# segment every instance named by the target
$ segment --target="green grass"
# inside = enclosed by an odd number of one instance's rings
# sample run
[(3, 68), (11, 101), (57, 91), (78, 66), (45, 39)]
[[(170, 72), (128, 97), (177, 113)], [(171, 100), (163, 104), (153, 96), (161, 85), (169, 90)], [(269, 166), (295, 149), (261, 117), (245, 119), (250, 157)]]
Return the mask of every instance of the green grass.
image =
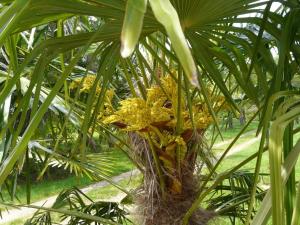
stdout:
[[(85, 194), (89, 197), (95, 201), (109, 200), (110, 199), (114, 197), (123, 193), (125, 197), (124, 193), (112, 185), (106, 185), (108, 186), (95, 188), (87, 193)], [(122, 187), (125, 188), (129, 191), (133, 190), (134, 189), (140, 185), (142, 181), (142, 175), (138, 175), (133, 177), (127, 178), (117, 183)], [(20, 225), (25, 223), (25, 221), (29, 218), (21, 218), (23, 219), (18, 219), (14, 221), (7, 223), (2, 224), (4, 225)], [(57, 217), (58, 219), (59, 214), (54, 214), (53, 219), (54, 222)], [(53, 215), (53, 213), (50, 214)]]
[(114, 176), (122, 173), (125, 172), (129, 171), (135, 168), (135, 167), (131, 161), (128, 158), (123, 151), (122, 151), (118, 149), (114, 149), (108, 154), (113, 160), (112, 175)]
[[(231, 149), (232, 149), (238, 146), (239, 145), (244, 143), (252, 139), (253, 138), (255, 138), (255, 131), (253, 134), (249, 134), (245, 136), (239, 138), (234, 144)], [(218, 155), (222, 153), (227, 149), (230, 144), (231, 144), (232, 140), (231, 139), (228, 143), (224, 144), (223, 144), (220, 146), (214, 146), (213, 145), (212, 150), (215, 155)]]
[[(225, 151), (232, 141), (237, 135), (241, 130), (243, 128), (237, 120), (235, 121), (234, 122), (234, 128), (225, 130), (223, 127), (221, 130), (222, 134), (225, 139), (223, 140), (218, 136), (212, 148), (213, 154), (218, 155)], [(242, 135), (235, 143), (232, 147), (236, 147), (236, 146), (245, 142), (255, 137), (256, 131), (258, 126), (258, 122), (257, 121), (253, 121), (247, 128), (245, 132), (247, 134)], [(211, 135), (211, 131), (209, 131), (206, 135), (206, 136)], [(211, 140), (207, 137), (208, 145)], [(223, 143), (222, 145), (218, 145), (219, 143)]]
[[(97, 200), (105, 200), (110, 199), (122, 193), (119, 189), (111, 185), (109, 185), (102, 188), (95, 188), (86, 194), (90, 197), (90, 198), (96, 201)], [(131, 191), (138, 187), (141, 184), (142, 180), (142, 175), (140, 174), (141, 175), (134, 176), (130, 178), (126, 179), (123, 180), (118, 183), (121, 187), (126, 188), (126, 190)]]
[[(239, 120), (235, 119), (233, 121), (233, 128), (231, 129), (225, 129), (225, 126), (223, 125), (220, 126), (220, 130), (225, 141), (226, 140), (231, 139), (236, 137), (236, 136), (241, 130), (244, 126), (245, 125), (240, 125), (240, 124)], [(256, 131), (256, 130), (258, 126), (258, 121), (253, 121), (247, 128), (245, 132), (252, 131)], [(213, 132), (213, 129), (209, 129), (206, 133), (206, 135), (205, 135), (209, 141), (212, 136)], [(220, 136), (219, 134), (215, 142), (216, 143), (221, 142), (223, 141)], [(217, 130), (215, 128), (214, 135), (218, 134), (217, 133)]]
[[(258, 149), (259, 145), (259, 141), (257, 141), (257, 142), (235, 154), (228, 157), (223, 161), (218, 169), (219, 172), (224, 171), (230, 169), (244, 160), (252, 154), (256, 152)], [(251, 170), (251, 171), (255, 169), (255, 164), (256, 160), (255, 159), (253, 160), (241, 168), (247, 170)], [(263, 156), (263, 160), (262, 165), (264, 166), (266, 165), (264, 160), (267, 160), (265, 156), (267, 156), (266, 151)], [(263, 168), (263, 172), (265, 169), (266, 168)]]
[[(31, 187), (31, 202), (35, 202), (43, 199), (57, 194), (63, 190), (74, 186), (81, 188), (96, 182), (91, 180), (87, 176), (81, 177), (77, 177), (74, 175), (58, 180), (42, 180), (38, 182), (33, 183)], [(112, 165), (111, 172), (111, 176), (115, 176), (131, 170), (135, 167), (133, 165), (127, 157), (122, 151), (116, 149), (112, 149), (108, 155), (113, 158), (113, 162), (117, 162)], [(17, 185), (17, 196), (21, 203), (26, 203), (26, 189), (24, 185)], [(7, 191), (3, 191), (2, 194), (5, 201), (11, 202), (10, 197)], [(16, 199), (12, 202), (19, 203)]]
[[(219, 172), (227, 170), (233, 168), (233, 166), (237, 165), (251, 155), (258, 151), (259, 145), (259, 141), (258, 141), (253, 144), (252, 145), (247, 147), (241, 151), (236, 153), (233, 155), (226, 158), (221, 165), (218, 170)], [(268, 152), (264, 152), (263, 154), (260, 173), (269, 173), (269, 159)], [(256, 163), (256, 159), (254, 159), (240, 169), (245, 170), (253, 171), (254, 173)], [(296, 168), (296, 176), (300, 178), (300, 170), (299, 163), (298, 163)], [(294, 140), (294, 144), (300, 138), (300, 134), (296, 134)]]
[[(221, 164), (217, 171), (219, 172), (223, 172), (232, 168), (237, 165), (251, 155), (258, 151), (259, 145), (259, 140), (253, 144), (230, 156), (225, 159)], [(260, 171), (260, 173), (268, 174), (270, 173), (269, 168), (269, 156), (267, 151), (263, 153), (263, 154)], [(249, 171), (254, 173), (256, 164), (256, 159), (254, 159), (240, 169), (240, 170), (244, 170)], [(231, 225), (231, 223), (228, 218), (224, 217), (220, 217), (215, 221), (210, 224), (212, 225), (216, 225), (214, 224), (223, 225)], [(300, 164), (299, 159), (295, 167), (296, 168), (295, 172), (296, 178), (296, 180), (300, 180)], [(260, 184), (268, 185), (270, 181), (268, 176), (263, 176), (260, 181)], [(296, 133), (294, 140), (294, 145), (299, 140), (300, 136), (299, 132), (297, 135)], [(242, 225), (244, 223), (239, 222), (235, 223), (238, 225)], [(248, 137), (249, 140), (252, 137)], [(271, 225), (271, 222), (267, 223)]]

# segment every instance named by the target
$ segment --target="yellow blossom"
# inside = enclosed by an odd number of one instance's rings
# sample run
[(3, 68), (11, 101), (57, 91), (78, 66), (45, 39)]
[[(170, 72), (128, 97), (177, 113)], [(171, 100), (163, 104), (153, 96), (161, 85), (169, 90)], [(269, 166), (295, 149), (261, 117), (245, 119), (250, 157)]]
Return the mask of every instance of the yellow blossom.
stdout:
[[(158, 134), (165, 131), (171, 135), (173, 135), (177, 125), (177, 121), (178, 91), (177, 84), (173, 76), (168, 75), (161, 78), (160, 81), (161, 86), (157, 85), (153, 85), (151, 88), (147, 89), (147, 95), (146, 100), (139, 98), (129, 98), (120, 102), (119, 110), (115, 111), (112, 116), (107, 117), (104, 121), (106, 123), (115, 123), (123, 124), (121, 128), (130, 131), (143, 131), (152, 132), (155, 137), (154, 140), (157, 143), (165, 143), (165, 138)], [(192, 112), (194, 124), (197, 129), (205, 130), (213, 121), (207, 106), (200, 98), (195, 98), (193, 103)], [(182, 132), (190, 130), (193, 128), (192, 121), (183, 92), (181, 100)], [(220, 107), (224, 102), (224, 97), (220, 96), (211, 97), (213, 107)], [(187, 148), (182, 142), (178, 142), (181, 139), (177, 139), (178, 145), (180, 145), (184, 148)], [(108, 106), (106, 112), (112, 112), (112, 110)]]
[(147, 105), (150, 106), (151, 106), (156, 103), (157, 105), (162, 106), (166, 102), (168, 98), (159, 86), (157, 86), (147, 89)]
[(150, 111), (146, 104), (146, 103), (143, 99), (139, 98), (129, 98), (120, 102), (121, 106), (119, 110), (115, 112), (115, 114), (111, 116), (110, 116), (104, 120), (104, 123), (109, 123), (118, 122), (122, 123), (126, 125), (126, 130), (129, 131), (137, 131), (143, 129), (147, 127), (151, 124), (151, 116)]
[[(95, 82), (96, 78), (96, 76), (94, 75), (87, 75), (87, 76), (82, 78), (78, 78), (71, 82), (70, 89), (73, 89), (78, 88), (82, 80), (83, 79), (84, 79), (80, 89), (80, 92), (83, 92), (88, 93), (92, 88)], [(99, 85), (97, 85), (96, 90), (96, 95), (98, 95), (100, 93), (101, 89)]]

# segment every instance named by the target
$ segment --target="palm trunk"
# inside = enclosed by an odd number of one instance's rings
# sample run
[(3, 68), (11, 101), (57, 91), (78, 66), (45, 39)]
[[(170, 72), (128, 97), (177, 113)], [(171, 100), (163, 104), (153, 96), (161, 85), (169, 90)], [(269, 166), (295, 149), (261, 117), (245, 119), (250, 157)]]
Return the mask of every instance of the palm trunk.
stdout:
[[(136, 197), (138, 219), (140, 223), (138, 224), (149, 225), (180, 225), (183, 217), (194, 201), (200, 185), (200, 177), (195, 173), (197, 166), (196, 157), (197, 159), (197, 151), (190, 149), (186, 155), (184, 162), (181, 167), (181, 171), (171, 171), (162, 166), (163, 176), (162, 178), (165, 183), (164, 190), (162, 190), (160, 179), (161, 178), (153, 156), (150, 150), (150, 146), (147, 141), (134, 132), (130, 134), (131, 145), (133, 146), (135, 157), (143, 164), (145, 169), (143, 185), (139, 188), (139, 193)], [(214, 213), (199, 208), (190, 219), (190, 225), (206, 225), (211, 218), (215, 217)], [(161, 160), (160, 163), (163, 165)]]

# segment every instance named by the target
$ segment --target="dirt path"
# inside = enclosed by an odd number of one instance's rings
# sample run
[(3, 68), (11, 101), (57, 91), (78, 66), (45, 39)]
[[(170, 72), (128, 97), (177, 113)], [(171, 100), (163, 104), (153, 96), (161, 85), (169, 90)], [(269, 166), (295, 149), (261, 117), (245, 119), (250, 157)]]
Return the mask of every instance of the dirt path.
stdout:
[(259, 136), (252, 138), (249, 140), (237, 145), (236, 146), (231, 148), (229, 152), (227, 153), (226, 157), (233, 155), (244, 150), (251, 145), (259, 141), (261, 137), (261, 135), (257, 135)]
[[(225, 141), (220, 142), (213, 145), (214, 148), (218, 148), (224, 145), (227, 145), (231, 143), (234, 139), (235, 138), (230, 138), (232, 139), (229, 139)], [(252, 135), (254, 136), (256, 132), (256, 130), (252, 130), (250, 131), (249, 131), (240, 136), (240, 138), (247, 137)]]
[[(30, 218), (37, 210), (35, 209), (27, 208), (23, 207), (25, 208), (16, 209), (12, 209), (8, 211), (3, 211), (2, 214), (2, 218), (0, 218), (0, 224), (12, 222), (13, 221), (22, 218)], [(135, 170), (127, 172), (126, 172), (112, 178), (112, 180), (116, 183), (117, 183), (132, 176), (135, 176), (139, 174), (139, 170)], [(106, 181), (100, 181), (100, 182), (90, 185), (81, 189), (80, 189), (83, 193), (87, 193), (94, 189), (95, 188), (99, 188), (104, 187), (109, 185), (111, 184)], [(31, 204), (36, 206), (51, 207), (55, 201), (57, 195)]]
[[(0, 218), (0, 224), (11, 222), (18, 219), (23, 218), (28, 218), (33, 215), (36, 209), (24, 208), (14, 209), (7, 211), (2, 211), (2, 218)], [(245, 149), (249, 146), (260, 140), (260, 135), (257, 137), (255, 137), (232, 148), (228, 153), (226, 157), (233, 155)], [(112, 178), (113, 181), (117, 183), (132, 176), (136, 176), (139, 172), (138, 170), (134, 170), (119, 175)], [(33, 203), (32, 205), (38, 206), (51, 207), (55, 200), (57, 196), (53, 196), (46, 199)], [(95, 188), (99, 188), (104, 187), (110, 184), (106, 181), (103, 181), (93, 184), (81, 189), (85, 193), (87, 193)], [(126, 194), (121, 193), (113, 197), (105, 200), (114, 201), (120, 201)], [(214, 145), (214, 147), (219, 147), (228, 144), (234, 139), (230, 139)], [(255, 133), (252, 131), (246, 133), (241, 137), (249, 136)]]

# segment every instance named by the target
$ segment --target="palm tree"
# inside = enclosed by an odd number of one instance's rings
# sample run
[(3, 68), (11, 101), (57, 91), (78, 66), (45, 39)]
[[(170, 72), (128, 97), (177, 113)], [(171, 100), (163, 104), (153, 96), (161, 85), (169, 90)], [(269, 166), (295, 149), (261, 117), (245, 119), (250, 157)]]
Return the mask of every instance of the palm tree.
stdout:
[[(148, 88), (157, 85), (163, 89), (159, 78), (169, 74), (173, 76), (177, 92), (177, 101), (170, 103), (177, 113), (173, 114), (177, 118), (174, 132), (178, 136), (183, 136), (185, 129), (181, 129), (180, 119), (186, 112), (189, 120), (194, 121), (193, 105), (201, 100), (205, 105), (213, 120), (217, 121), (216, 108), (211, 102), (210, 91), (207, 84), (215, 85), (215, 90), (225, 97), (228, 104), (238, 109), (231, 97), (231, 90), (241, 88), (249, 100), (258, 106), (262, 120), (259, 128), (263, 135), (259, 151), (256, 155), (257, 163), (254, 178), (254, 183), (246, 223), (250, 222), (255, 198), (261, 159), (269, 123), (279, 106), (281, 101), (276, 102), (270, 113), (267, 102), (273, 101), (271, 96), (282, 90), (292, 90), (292, 79), (299, 69), (299, 28), (297, 24), (299, 16), (299, 3), (295, 1), (280, 1), (278, 10), (271, 10), (273, 1), (243, 0), (179, 1), (148, 1), (96, 0), (4, 0), (2, 2), (0, 24), (1, 28), (0, 43), (10, 62), (3, 75), (5, 82), (0, 94), (0, 105), (6, 105), (14, 87), (20, 89), (19, 83), (23, 77), (30, 77), (27, 97), (16, 109), (25, 113), (31, 98), (37, 99), (41, 92), (49, 68), (56, 64), (60, 67), (59, 75), (42, 104), (36, 100), (28, 122), (28, 126), (19, 141), (12, 145), (3, 159), (0, 170), (0, 185), (3, 184), (20, 159), (24, 156), (28, 144), (52, 101), (58, 96), (64, 98), (67, 108), (81, 119), (77, 128), (79, 132), (77, 144), (72, 153), (80, 158), (80, 165), (84, 164), (88, 158), (86, 148), (87, 139), (95, 132), (115, 134), (102, 124), (98, 117), (99, 110), (103, 109), (106, 90), (111, 88), (117, 77), (116, 68), (121, 70), (121, 74), (127, 82), (131, 95), (146, 100)], [(216, 169), (224, 159), (227, 150), (214, 166), (208, 163), (209, 173), (195, 191), (194, 196), (177, 218), (171, 218), (164, 224), (196, 224), (197, 215), (196, 211), (203, 200), (223, 180), (247, 162), (249, 158), (222, 176), (217, 176)], [(95, 80), (84, 106), (76, 103), (76, 99), (70, 99), (67, 79), (74, 75), (79, 65), (83, 65), (86, 54), (90, 57), (85, 73), (95, 72)], [(157, 172), (151, 179), (159, 180), (157, 200), (152, 202), (157, 205), (154, 217), (159, 210), (159, 203), (164, 201), (163, 193), (171, 191), (163, 180), (170, 171), (163, 171), (159, 168), (163, 160), (155, 157), (156, 151), (152, 151), (151, 156)], [(292, 217), (293, 187), (295, 182), (292, 178), (289, 183), (286, 208), (288, 225)], [(290, 136), (294, 132), (290, 126), (285, 136), (285, 157), (288, 157), (292, 147)], [(28, 43), (30, 47), (26, 51), (18, 46), (19, 37), (30, 34)], [(144, 164), (137, 161), (127, 148), (129, 156), (142, 171), (147, 171)], [(225, 81), (230, 78), (236, 80), (236, 87), (229, 90)], [(41, 30), (46, 27), (50, 27), (46, 36), (38, 36), (33, 30)], [(191, 136), (195, 137), (202, 134), (192, 122)], [(180, 156), (174, 174), (181, 174)], [(272, 54), (272, 49), (278, 50), (279, 58), (277, 63)], [(2, 135), (6, 135), (9, 127), (3, 126)], [(156, 224), (161, 224), (164, 218), (160, 215)], [(282, 207), (273, 212), (281, 216)], [(148, 137), (147, 146), (152, 149), (152, 143)], [(97, 93), (97, 84), (101, 85), (101, 92)], [(13, 118), (7, 118), (7, 124), (12, 123)], [(56, 27), (56, 35), (50, 32)], [(92, 29), (96, 20), (97, 29)], [(176, 184), (177, 180), (171, 179), (171, 183)], [(200, 144), (196, 138), (193, 144)], [(123, 56), (130, 58), (122, 59), (120, 50)], [(95, 69), (94, 61), (99, 65)], [(146, 223), (152, 223), (146, 217)], [(172, 69), (179, 71), (172, 74)], [(70, 119), (70, 112), (65, 118)], [(16, 138), (20, 133), (14, 133)], [(126, 142), (119, 138), (119, 142)], [(195, 171), (192, 167), (191, 174)]]

